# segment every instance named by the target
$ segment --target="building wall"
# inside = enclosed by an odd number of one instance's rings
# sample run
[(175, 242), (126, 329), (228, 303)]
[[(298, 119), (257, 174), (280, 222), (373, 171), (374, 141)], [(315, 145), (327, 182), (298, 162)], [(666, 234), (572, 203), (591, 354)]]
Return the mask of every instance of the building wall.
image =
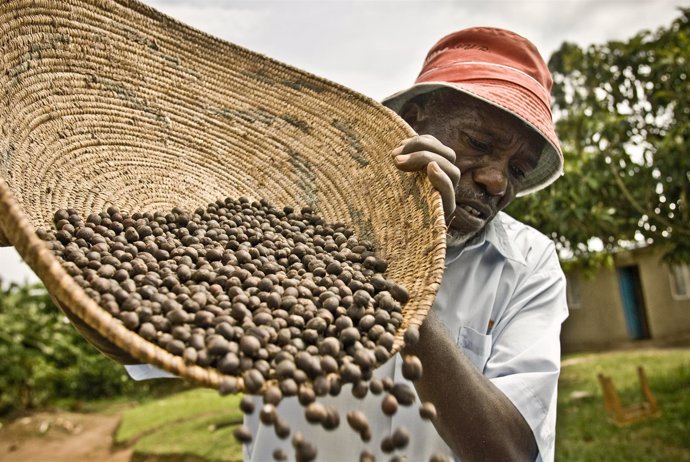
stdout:
[(690, 331), (690, 299), (679, 300), (674, 299), (671, 288), (671, 275), (668, 266), (662, 261), (660, 252), (655, 252), (650, 248), (636, 252), (635, 258), (639, 264), (643, 294), (647, 311), (647, 317), (652, 338), (664, 338), (684, 334)]
[[(569, 352), (608, 348), (630, 340), (626, 325), (616, 269), (605, 268), (598, 271), (593, 278), (587, 279), (578, 271), (567, 272), (569, 282), (579, 278), (578, 290), (580, 302), (579, 306), (570, 306), (570, 316), (563, 325), (561, 337), (563, 352)], [(669, 267), (661, 261), (662, 252), (653, 248), (646, 248), (633, 251), (620, 253), (615, 256), (615, 268), (634, 265), (638, 267), (649, 332), (652, 339), (665, 339), (676, 336), (690, 334), (690, 299), (676, 300), (672, 294)]]
[(617, 342), (626, 341), (628, 338), (618, 286), (617, 276), (614, 270), (608, 269), (603, 269), (590, 279), (586, 278), (578, 271), (572, 271), (567, 273), (568, 280), (576, 289), (580, 303), (576, 305), (570, 304), (569, 309), (569, 316), (562, 326), (561, 338), (562, 348), (565, 352), (604, 348), (608, 345)]

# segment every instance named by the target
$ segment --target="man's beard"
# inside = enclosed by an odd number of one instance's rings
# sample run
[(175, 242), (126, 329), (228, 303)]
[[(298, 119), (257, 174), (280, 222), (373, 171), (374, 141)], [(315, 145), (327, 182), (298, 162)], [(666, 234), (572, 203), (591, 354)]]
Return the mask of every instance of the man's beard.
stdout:
[[(497, 207), (495, 203), (484, 194), (479, 194), (468, 189), (463, 188), (459, 183), (455, 189), (456, 197), (456, 201), (460, 198), (476, 200), (483, 203), (493, 211), (492, 215), (488, 217), (483, 225), (480, 229), (471, 231), (463, 231), (452, 226), (452, 222), (447, 224), (446, 237), (446, 243), (447, 247), (461, 247), (480, 233), (495, 216), (497, 212)], [(456, 217), (451, 216), (450, 222)]]
[(461, 247), (465, 245), (468, 241), (474, 237), (478, 233), (463, 233), (458, 230), (452, 228), (448, 228), (446, 232), (446, 243), (447, 247)]

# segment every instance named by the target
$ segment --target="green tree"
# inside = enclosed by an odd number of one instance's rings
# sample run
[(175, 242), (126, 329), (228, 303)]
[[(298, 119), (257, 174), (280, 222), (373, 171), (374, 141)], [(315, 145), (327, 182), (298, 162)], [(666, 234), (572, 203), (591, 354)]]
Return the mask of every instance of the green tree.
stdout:
[(181, 381), (157, 381), (135, 382), (128, 378), (122, 366), (107, 358), (82, 338), (51, 300), (44, 286), (40, 284), (19, 286), (12, 284), (4, 288), (0, 279), (0, 371), (0, 415), (19, 410), (28, 409), (49, 404), (60, 398), (87, 400), (109, 397), (125, 393), (131, 396), (140, 396), (154, 392), (163, 392), (182, 385)]
[(669, 26), (653, 31), (642, 31), (627, 41), (612, 41), (583, 49), (573, 43), (564, 43), (548, 62), (554, 77), (553, 110), (565, 158), (565, 176), (545, 190), (514, 202), (508, 212), (552, 236), (562, 254), (591, 261), (598, 259), (591, 244), (598, 239), (607, 252), (642, 244), (663, 244), (667, 262), (690, 262), (690, 80), (690, 9), (680, 9), (681, 15)]

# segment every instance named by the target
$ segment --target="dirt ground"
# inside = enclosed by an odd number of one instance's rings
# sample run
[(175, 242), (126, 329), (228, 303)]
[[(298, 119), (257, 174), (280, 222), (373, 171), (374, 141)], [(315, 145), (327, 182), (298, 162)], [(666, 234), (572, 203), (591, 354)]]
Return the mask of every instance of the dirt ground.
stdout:
[(113, 448), (112, 443), (114, 434), (121, 417), (120, 415), (87, 414), (64, 412), (41, 412), (13, 421), (0, 428), (0, 460), (4, 462), (66, 462), (81, 461), (108, 462), (129, 462), (133, 448)]

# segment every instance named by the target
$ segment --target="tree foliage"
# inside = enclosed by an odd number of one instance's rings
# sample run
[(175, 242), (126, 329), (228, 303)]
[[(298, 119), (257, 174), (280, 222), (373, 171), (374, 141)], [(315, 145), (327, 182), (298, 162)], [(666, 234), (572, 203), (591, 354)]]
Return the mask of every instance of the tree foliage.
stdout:
[(43, 285), (10, 285), (3, 289), (0, 280), (0, 371), (0, 415), (11, 412), (50, 404), (61, 398), (85, 400), (108, 397), (126, 393), (140, 395), (168, 385), (159, 381), (135, 382), (128, 378), (122, 366), (105, 357), (81, 337), (51, 300)]
[(666, 260), (673, 262), (690, 262), (690, 79), (690, 9), (680, 9), (681, 15), (669, 26), (653, 31), (642, 31), (627, 41), (612, 41), (583, 49), (573, 43), (564, 43), (548, 62), (554, 78), (553, 109), (565, 159), (565, 176), (545, 190), (514, 202), (508, 212), (552, 236), (562, 254), (590, 260), (595, 257), (593, 243), (599, 241), (605, 251), (613, 252), (619, 249), (648, 244), (663, 245)]

